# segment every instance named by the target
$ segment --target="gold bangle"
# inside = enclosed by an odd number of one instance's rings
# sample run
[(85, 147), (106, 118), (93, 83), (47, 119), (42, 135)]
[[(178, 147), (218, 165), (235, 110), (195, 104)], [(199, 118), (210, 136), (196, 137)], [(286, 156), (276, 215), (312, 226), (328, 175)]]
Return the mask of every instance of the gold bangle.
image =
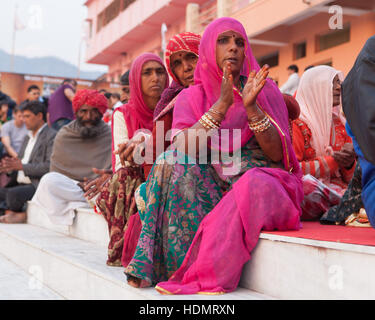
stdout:
[(217, 127), (211, 122), (203, 115), (199, 121), (200, 124), (207, 129), (214, 129)]
[(207, 111), (210, 112), (211, 112), (222, 117), (223, 120), (225, 118), (225, 114), (222, 113), (216, 110), (212, 107), (212, 108)]
[(210, 126), (207, 124), (201, 119), (199, 119), (199, 122), (204, 128), (209, 129), (210, 129)]
[(253, 126), (249, 124), (249, 128), (255, 133), (261, 133), (269, 129), (272, 125), (272, 124), (268, 117), (267, 118), (266, 122), (263, 123), (257, 126)]
[(261, 120), (255, 121), (249, 121), (249, 124), (253, 127), (255, 127), (263, 124), (267, 122), (268, 121), (268, 117), (265, 115)]
[(218, 127), (220, 126), (216, 124), (209, 119), (206, 114), (204, 114), (201, 119), (208, 124), (211, 128), (216, 129), (220, 128)]
[(212, 121), (216, 126), (220, 127), (220, 122), (218, 121), (207, 112), (206, 111), (205, 116), (209, 118), (208, 119)]

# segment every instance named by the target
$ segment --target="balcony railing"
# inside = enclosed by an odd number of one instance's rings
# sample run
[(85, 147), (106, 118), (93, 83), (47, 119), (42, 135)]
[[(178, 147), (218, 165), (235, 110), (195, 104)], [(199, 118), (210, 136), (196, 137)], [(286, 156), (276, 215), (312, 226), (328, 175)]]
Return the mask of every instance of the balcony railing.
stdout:
[(197, 26), (196, 30), (199, 34), (200, 33), (205, 29), (207, 25), (217, 18), (217, 7), (216, 0), (211, 0), (200, 6), (200, 10), (199, 14), (196, 19), (195, 24)]
[(231, 1), (227, 1), (228, 7), (229, 5), (228, 9), (227, 9), (230, 14), (233, 14), (238, 11), (258, 0), (233, 0)]
[(131, 4), (137, 0), (113, 0), (111, 4), (106, 7), (97, 17), (97, 25), (96, 32), (98, 32), (105, 26), (113, 20), (123, 11)]

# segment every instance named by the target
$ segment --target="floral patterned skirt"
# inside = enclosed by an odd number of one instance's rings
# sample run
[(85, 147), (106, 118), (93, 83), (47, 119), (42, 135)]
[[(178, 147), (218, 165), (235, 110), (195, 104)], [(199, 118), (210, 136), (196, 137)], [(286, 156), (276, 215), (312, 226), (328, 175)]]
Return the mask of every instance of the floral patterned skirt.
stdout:
[(114, 266), (122, 266), (121, 261), (124, 239), (124, 233), (126, 230), (130, 216), (136, 213), (137, 209), (134, 196), (135, 191), (144, 180), (143, 172), (141, 167), (126, 167), (120, 169), (114, 173), (110, 180), (106, 183), (97, 199), (96, 204), (106, 220), (108, 224), (110, 240), (108, 247), (108, 256), (107, 265)]
[[(142, 223), (142, 229), (134, 255), (132, 259), (125, 269), (125, 275), (141, 279), (141, 287), (152, 286), (159, 282), (168, 280), (180, 266), (193, 240), (200, 223), (207, 214), (211, 212), (227, 191), (231, 190), (231, 185), (245, 172), (251, 168), (255, 167), (272, 166), (270, 160), (265, 158), (258, 145), (254, 145), (254, 139), (241, 152), (241, 169), (237, 175), (223, 180), (211, 164), (190, 164), (188, 156), (174, 151), (168, 151), (160, 156), (150, 172), (146, 184), (141, 186), (137, 192), (139, 196), (137, 200), (139, 212)], [(171, 158), (176, 157), (176, 152), (179, 158), (185, 157), (184, 161), (179, 161), (174, 164), (169, 164)], [(275, 167), (281, 166), (278, 163)]]

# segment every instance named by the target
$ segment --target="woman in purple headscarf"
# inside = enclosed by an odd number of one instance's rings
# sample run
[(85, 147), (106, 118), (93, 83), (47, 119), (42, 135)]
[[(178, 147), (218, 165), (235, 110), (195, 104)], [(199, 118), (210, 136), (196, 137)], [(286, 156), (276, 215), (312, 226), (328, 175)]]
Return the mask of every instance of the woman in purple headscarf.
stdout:
[[(257, 242), (261, 230), (298, 230), (300, 226), (301, 203), (303, 196), (300, 168), (292, 147), (288, 127), (288, 112), (281, 93), (274, 83), (267, 79), (268, 66), (260, 68), (253, 55), (243, 25), (232, 18), (220, 18), (211, 23), (207, 28), (201, 40), (199, 58), (195, 73), (195, 85), (183, 91), (175, 103), (173, 126), (177, 131), (174, 136), (177, 149), (194, 156), (187, 146), (192, 139), (197, 139), (198, 131), (215, 132), (208, 141), (211, 154), (215, 152), (221, 155), (220, 160), (212, 164), (220, 178), (228, 184), (226, 192), (218, 204), (201, 222), (190, 247), (180, 267), (167, 282), (158, 283), (156, 288), (159, 292), (168, 294), (223, 293), (235, 290), (239, 282), (243, 265), (249, 260), (250, 254)], [(240, 159), (238, 167), (232, 165), (232, 173), (229, 169), (229, 163), (223, 157), (227, 152), (235, 154), (240, 151)], [(202, 148), (196, 147), (194, 152), (201, 154)]]

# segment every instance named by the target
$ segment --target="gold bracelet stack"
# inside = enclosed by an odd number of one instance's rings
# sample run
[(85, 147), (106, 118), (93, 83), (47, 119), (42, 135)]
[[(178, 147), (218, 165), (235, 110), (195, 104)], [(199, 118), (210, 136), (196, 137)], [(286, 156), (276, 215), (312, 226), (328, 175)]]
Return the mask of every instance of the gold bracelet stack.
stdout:
[(199, 120), (199, 123), (204, 127), (207, 129), (219, 129), (220, 125), (220, 122), (219, 122), (212, 117), (207, 111)]
[(218, 111), (213, 108), (212, 108), (208, 110), (208, 112), (212, 112), (212, 113), (220, 116), (222, 120), (223, 119), (225, 118), (225, 114), (222, 113)]
[(248, 125), (251, 131), (252, 131), (255, 133), (261, 133), (269, 129), (272, 125), (272, 124), (268, 117), (266, 115), (262, 120), (255, 122), (249, 122)]

